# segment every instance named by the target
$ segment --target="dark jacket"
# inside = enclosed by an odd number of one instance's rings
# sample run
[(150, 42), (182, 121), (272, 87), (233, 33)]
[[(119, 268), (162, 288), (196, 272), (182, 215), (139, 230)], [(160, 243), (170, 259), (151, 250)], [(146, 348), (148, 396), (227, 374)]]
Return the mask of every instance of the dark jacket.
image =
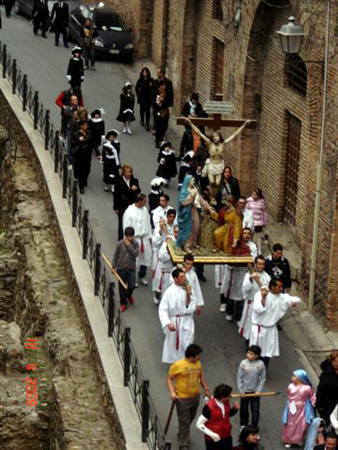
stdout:
[(101, 139), (104, 134), (105, 136), (105, 123), (103, 119), (95, 119), (95, 118), (89, 120), (89, 128), (91, 132), (93, 140), (95, 153), (98, 155), (98, 150), (101, 143)]
[(131, 204), (135, 203), (136, 195), (141, 192), (138, 179), (137, 179), (132, 176), (130, 180), (130, 186), (136, 185), (138, 190), (131, 190), (128, 186), (124, 180), (122, 176), (117, 179), (115, 183), (114, 200), (114, 205), (113, 209), (122, 212), (124, 212)]
[(152, 90), (153, 81), (154, 80), (150, 79), (139, 78), (136, 84), (135, 90), (137, 95), (138, 103), (143, 106), (151, 106)]
[[(232, 191), (227, 194), (230, 195), (234, 196), (237, 201), (240, 196), (240, 188), (238, 179), (232, 176), (229, 178), (230, 191)], [(225, 182), (222, 182), (220, 186), (219, 190), (215, 197), (217, 204), (219, 209), (224, 206), (222, 203), (222, 193), (225, 186)]]
[(330, 423), (329, 417), (335, 407), (338, 403), (338, 374), (334, 370), (330, 361), (326, 360), (321, 363), (322, 374), (321, 373), (317, 391), (316, 408), (321, 417), (325, 420), (326, 424), (329, 425)]
[(54, 3), (51, 15), (51, 21), (54, 25), (54, 27), (59, 28), (61, 28), (68, 27), (69, 21), (69, 10), (68, 5), (66, 2), (62, 2), (62, 6), (61, 8), (58, 2), (57, 2), (55, 3)]
[[(197, 102), (195, 109), (195, 115), (198, 117), (203, 117), (208, 116), (203, 109), (201, 103)], [(191, 116), (190, 115), (190, 105), (189, 101), (186, 101), (183, 107), (182, 112), (182, 116), (187, 117)]]
[(272, 255), (269, 255), (266, 259), (266, 264), (265, 271), (269, 274), (271, 278), (275, 278), (281, 280), (283, 283), (283, 289), (289, 289), (292, 283), (290, 271), (290, 266), (288, 261), (284, 256), (279, 260), (274, 259)]
[(34, 6), (32, 11), (33, 19), (37, 21), (47, 21), (49, 17), (49, 13), (48, 8), (45, 2), (41, 0), (35, 0), (34, 2)]
[[(93, 143), (91, 137), (90, 131), (88, 130), (86, 136), (80, 129), (73, 134), (71, 143), (72, 147), (72, 154), (73, 160), (78, 162), (85, 161), (90, 161), (93, 147)], [(84, 137), (84, 140), (80, 140), (80, 137)]]
[(156, 105), (156, 97), (158, 93), (158, 88), (160, 81), (164, 81), (166, 88), (166, 103), (167, 107), (172, 107), (174, 102), (174, 94), (172, 82), (168, 78), (164, 77), (164, 79), (162, 80), (157, 79), (153, 81), (153, 86), (152, 103)]
[(71, 57), (69, 63), (67, 73), (67, 75), (71, 76), (71, 78), (70, 82), (72, 86), (80, 86), (83, 80), (84, 74), (84, 66), (82, 58), (77, 58)]

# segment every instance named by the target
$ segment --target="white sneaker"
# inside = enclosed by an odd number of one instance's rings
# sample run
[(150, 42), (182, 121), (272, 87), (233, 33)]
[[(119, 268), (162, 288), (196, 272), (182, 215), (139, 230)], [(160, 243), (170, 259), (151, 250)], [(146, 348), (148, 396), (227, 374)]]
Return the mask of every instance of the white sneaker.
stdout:
[(135, 288), (138, 288), (139, 287), (138, 283), (135, 283)]
[(226, 310), (226, 304), (221, 304), (219, 310), (220, 312), (224, 313)]
[(123, 133), (127, 133), (127, 129), (125, 128), (123, 128)]
[(232, 321), (232, 316), (227, 314), (226, 316), (226, 320), (228, 321)]
[(285, 444), (285, 448), (291, 448), (291, 444)]
[(159, 299), (155, 296), (154, 295), (153, 300), (154, 304), (157, 305), (160, 303), (160, 299)]
[(145, 286), (148, 286), (148, 281), (144, 278), (140, 278), (139, 280), (141, 283), (142, 284)]
[(127, 128), (127, 133), (130, 135), (132, 135), (132, 132), (130, 128), (128, 130)]

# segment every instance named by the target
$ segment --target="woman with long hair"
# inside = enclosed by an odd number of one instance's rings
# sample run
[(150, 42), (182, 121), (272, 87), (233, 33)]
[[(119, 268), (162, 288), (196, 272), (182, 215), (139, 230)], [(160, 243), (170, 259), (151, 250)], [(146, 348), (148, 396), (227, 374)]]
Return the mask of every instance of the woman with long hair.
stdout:
[(140, 106), (140, 119), (141, 126), (145, 126), (145, 130), (149, 131), (150, 129), (149, 125), (150, 119), (151, 99), (153, 86), (153, 82), (150, 71), (148, 67), (143, 67), (140, 73), (139, 78), (136, 84), (135, 90), (137, 97), (138, 102)]

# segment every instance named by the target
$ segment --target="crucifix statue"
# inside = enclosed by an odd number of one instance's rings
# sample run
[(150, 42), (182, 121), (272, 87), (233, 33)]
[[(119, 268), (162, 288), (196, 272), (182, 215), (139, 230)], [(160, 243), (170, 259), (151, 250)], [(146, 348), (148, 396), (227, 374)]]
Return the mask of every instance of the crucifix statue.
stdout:
[[(256, 121), (252, 120), (232, 119), (222, 119), (222, 114), (217, 113), (211, 118), (177, 118), (177, 125), (188, 124), (192, 129), (205, 143), (209, 150), (209, 157), (206, 162), (202, 172), (202, 177), (208, 177), (211, 203), (215, 205), (215, 198), (222, 180), (225, 165), (226, 149), (226, 145), (232, 141), (236, 137), (241, 134), (245, 127), (252, 128), (256, 127)], [(231, 136), (224, 140), (222, 139), (220, 133), (217, 131), (222, 127), (229, 127), (233, 128), (238, 127), (236, 131)], [(215, 130), (209, 138), (201, 132), (198, 126), (206, 126)], [(223, 97), (223, 94), (216, 94), (216, 101), (222, 101)]]

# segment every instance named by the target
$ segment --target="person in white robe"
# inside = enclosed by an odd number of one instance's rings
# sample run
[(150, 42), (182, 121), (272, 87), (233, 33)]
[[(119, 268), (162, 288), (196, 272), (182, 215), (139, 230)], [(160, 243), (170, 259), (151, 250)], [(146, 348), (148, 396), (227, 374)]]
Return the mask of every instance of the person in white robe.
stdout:
[(279, 356), (279, 341), (278, 336), (277, 323), (286, 313), (290, 307), (294, 307), (301, 302), (300, 298), (282, 293), (283, 289), (283, 285), (282, 280), (272, 279), (269, 284), (268, 288), (263, 286), (259, 292), (257, 292), (254, 298), (252, 318), (252, 325), (249, 345), (257, 345), (261, 347), (261, 356), (267, 368), (271, 357)]
[[(219, 308), (221, 312), (226, 312), (226, 319), (229, 321), (239, 322), (241, 318), (244, 305), (242, 291), (242, 287), (245, 275), (248, 271), (247, 267), (235, 267), (226, 265), (220, 291), (221, 299), (221, 308), (223, 304), (223, 309)], [(250, 228), (244, 228), (242, 232), (242, 239), (246, 245), (250, 247), (251, 256), (255, 259), (257, 255), (257, 246), (251, 241), (252, 233)]]
[[(201, 306), (204, 306), (204, 300), (199, 281), (196, 273), (194, 269), (194, 256), (190, 254), (185, 254), (183, 262), (183, 270), (185, 273), (188, 282), (192, 288), (192, 291), (196, 299), (196, 306), (197, 304), (196, 311), (199, 316), (202, 312)], [(173, 278), (170, 279), (171, 283), (173, 283)]]
[(173, 280), (171, 273), (174, 269), (174, 265), (171, 258), (167, 244), (167, 240), (169, 239), (176, 241), (178, 233), (178, 225), (174, 225), (173, 236), (168, 235), (166, 241), (162, 243), (162, 245), (158, 255), (158, 260), (154, 274), (152, 284), (152, 290), (154, 293), (153, 302), (157, 305), (160, 303), (161, 295), (171, 284), (171, 279)]
[(196, 299), (193, 294), (191, 286), (187, 282), (185, 274), (182, 269), (175, 269), (172, 274), (176, 284), (171, 285), (165, 292), (160, 303), (159, 310), (159, 316), (161, 324), (165, 337), (163, 348), (162, 359), (162, 363), (172, 363), (180, 359), (184, 358), (185, 350), (194, 340), (195, 325), (194, 324), (193, 314), (196, 309)]
[(166, 236), (168, 235), (172, 236), (175, 223), (176, 215), (176, 211), (173, 209), (168, 209), (167, 216), (158, 222), (154, 230), (152, 240), (152, 248), (153, 252), (152, 263), (152, 268), (155, 272), (157, 263), (158, 257), (159, 252), (162, 245), (166, 240)]
[(250, 228), (252, 232), (253, 234), (254, 232), (254, 220), (253, 211), (250, 210), (246, 208), (246, 197), (242, 196), (240, 196), (237, 203), (239, 212), (242, 216), (242, 229), (246, 228)]
[(255, 268), (254, 272), (250, 273), (249, 272), (245, 275), (242, 287), (242, 295), (244, 302), (244, 306), (241, 319), (239, 325), (239, 334), (248, 342), (250, 338), (251, 328), (252, 324), (251, 317), (252, 319), (253, 302), (255, 294), (260, 291), (260, 286), (268, 286), (271, 278), (264, 270), (265, 266), (265, 259), (261, 254), (255, 258)]
[(149, 214), (146, 207), (147, 197), (143, 194), (138, 194), (134, 204), (130, 205), (126, 210), (123, 217), (123, 231), (127, 227), (133, 227), (135, 231), (135, 238), (139, 245), (139, 255), (136, 261), (136, 265), (138, 269), (138, 274), (139, 280), (144, 286), (148, 285), (148, 282), (146, 278), (147, 272), (147, 268), (151, 267), (152, 261), (152, 234)]
[(152, 215), (152, 219), (154, 227), (155, 229), (161, 220), (166, 219), (167, 214), (170, 209), (174, 209), (169, 204), (169, 200), (170, 200), (169, 196), (166, 194), (162, 194), (159, 199), (159, 206), (154, 209), (151, 213)]

